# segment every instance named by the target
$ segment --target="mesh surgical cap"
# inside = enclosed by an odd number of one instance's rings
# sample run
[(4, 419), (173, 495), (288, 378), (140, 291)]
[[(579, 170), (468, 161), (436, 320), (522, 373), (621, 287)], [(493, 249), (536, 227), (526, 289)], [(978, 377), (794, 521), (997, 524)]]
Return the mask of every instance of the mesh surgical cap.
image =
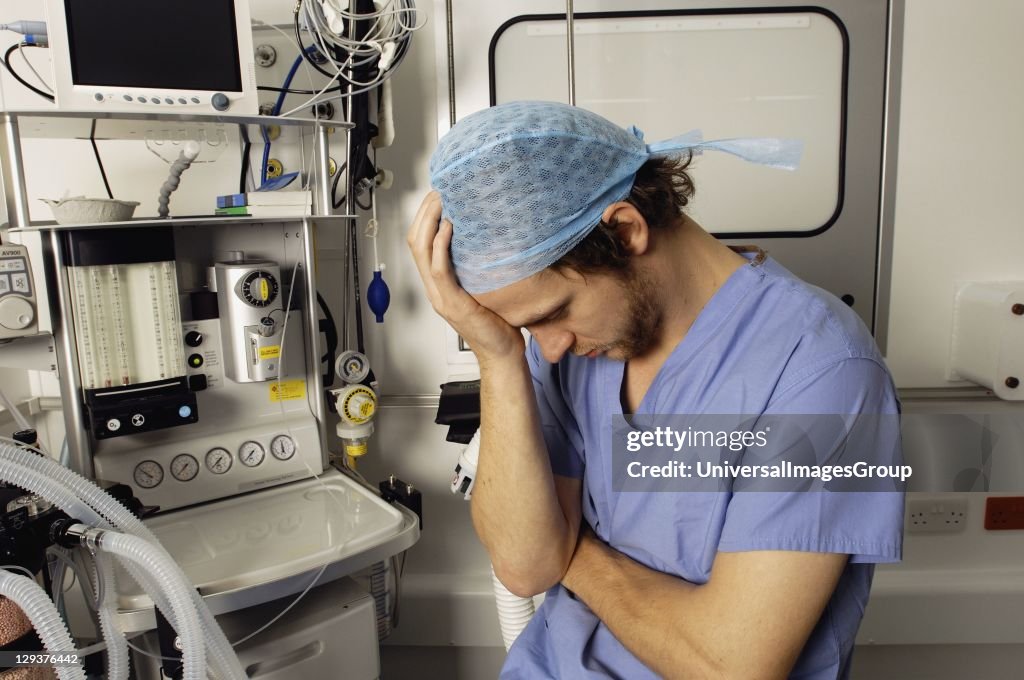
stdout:
[(579, 243), (598, 224), (606, 207), (629, 196), (637, 171), (650, 158), (712, 149), (727, 152), (752, 162), (794, 170), (801, 154), (800, 141), (775, 139), (736, 139), (703, 142), (699, 130), (654, 145), (645, 144), (642, 132), (634, 127), (624, 129), (591, 111), (555, 102), (521, 101), (495, 106), (464, 117), (440, 141), (430, 160), (431, 184), (441, 195), (443, 216), (454, 224), (451, 255), (459, 283), (470, 293), (485, 293), (526, 278), (552, 265)]

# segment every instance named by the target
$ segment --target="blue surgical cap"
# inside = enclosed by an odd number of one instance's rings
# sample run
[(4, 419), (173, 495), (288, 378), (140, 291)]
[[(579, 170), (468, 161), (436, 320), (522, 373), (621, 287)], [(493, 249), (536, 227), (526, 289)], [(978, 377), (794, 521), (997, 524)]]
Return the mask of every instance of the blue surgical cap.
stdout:
[(579, 243), (599, 222), (606, 207), (629, 196), (637, 172), (649, 158), (711, 149), (728, 152), (749, 161), (794, 170), (801, 154), (801, 144), (794, 140), (768, 139), (735, 139), (704, 142), (698, 130), (657, 144), (646, 145), (641, 131), (634, 127), (625, 129), (586, 109), (553, 102), (521, 101), (494, 106), (462, 118), (440, 141), (430, 160), (431, 184), (441, 195), (443, 216), (454, 224), (451, 255), (459, 283), (470, 293), (485, 293), (526, 278), (552, 265)]

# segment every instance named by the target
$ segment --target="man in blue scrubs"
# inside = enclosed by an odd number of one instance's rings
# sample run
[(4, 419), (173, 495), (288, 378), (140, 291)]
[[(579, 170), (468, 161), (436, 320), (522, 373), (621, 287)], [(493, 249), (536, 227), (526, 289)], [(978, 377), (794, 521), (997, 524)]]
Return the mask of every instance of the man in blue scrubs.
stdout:
[[(471, 509), (474, 525), (503, 584), (522, 597), (547, 591), (547, 599), (509, 652), (502, 678), (846, 678), (875, 563), (898, 561), (901, 551), (903, 494), (879, 491), (623, 491), (609, 432), (622, 414), (752, 414), (763, 418), (825, 414), (875, 414), (896, 418), (899, 407), (892, 382), (871, 336), (851, 310), (826, 292), (804, 283), (758, 249), (729, 249), (681, 212), (694, 191), (686, 167), (692, 154), (717, 149), (762, 164), (793, 167), (793, 148), (780, 140), (701, 141), (692, 134), (650, 146), (635, 127), (625, 130), (583, 109), (545, 102), (516, 102), (465, 117), (442, 139), (431, 161), (432, 192), (424, 201), (408, 235), (409, 244), (432, 306), (468, 341), (480, 363), (483, 442)], [(898, 442), (881, 427), (876, 439), (860, 437), (862, 463), (898, 465)], [(820, 449), (821, 463), (836, 453)]]

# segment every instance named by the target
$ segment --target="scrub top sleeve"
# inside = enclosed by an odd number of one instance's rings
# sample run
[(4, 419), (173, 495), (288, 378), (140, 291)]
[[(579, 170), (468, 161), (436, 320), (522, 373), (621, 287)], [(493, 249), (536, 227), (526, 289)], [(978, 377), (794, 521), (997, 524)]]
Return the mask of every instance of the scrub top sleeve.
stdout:
[[(879, 483), (873, 483), (870, 491), (734, 491), (727, 509), (718, 549), (727, 552), (759, 550), (786, 550), (848, 554), (852, 563), (898, 562), (901, 558), (904, 511), (903, 491), (881, 491)], [(872, 358), (846, 358), (802, 377), (788, 385), (782, 384), (765, 413), (777, 421), (792, 417), (794, 423), (818, 422), (812, 414), (873, 414), (865, 418), (881, 426), (858, 429), (857, 458), (870, 465), (902, 466), (898, 425), (899, 404), (891, 378), (884, 365)], [(820, 464), (830, 463), (843, 442), (836, 441), (833, 447), (814, 445), (813, 450), (821, 459)]]
[(548, 451), (552, 470), (554, 474), (581, 480), (584, 475), (584, 461), (582, 451), (582, 439), (575, 419), (566, 401), (562, 391), (558, 364), (550, 364), (540, 356), (537, 345), (532, 338), (528, 341), (526, 354), (540, 418), (543, 437)]

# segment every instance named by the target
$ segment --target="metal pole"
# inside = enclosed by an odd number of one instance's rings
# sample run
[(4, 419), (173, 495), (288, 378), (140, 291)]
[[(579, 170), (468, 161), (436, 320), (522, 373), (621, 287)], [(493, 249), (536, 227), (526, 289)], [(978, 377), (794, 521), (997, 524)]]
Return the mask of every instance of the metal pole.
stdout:
[[(356, 209), (354, 198), (353, 161), (352, 147), (353, 141), (353, 94), (354, 86), (349, 82), (346, 88), (346, 121), (351, 125), (346, 129), (345, 170), (345, 215), (353, 216), (345, 220), (343, 280), (345, 284), (342, 297), (342, 322), (340, 345), (343, 350), (351, 347), (350, 342), (351, 315), (350, 296), (355, 294), (355, 289), (348, 286), (358, 286), (358, 280), (353, 285), (351, 263), (356, 227), (354, 214)], [(348, 29), (350, 39), (354, 40), (356, 36), (356, 22), (354, 18), (358, 9), (356, 0), (350, 0), (349, 5), (350, 16)], [(348, 69), (348, 80), (354, 79), (354, 68), (350, 65)], [(360, 313), (357, 308), (354, 313)]]
[(569, 104), (575, 106), (576, 104), (575, 79), (575, 57), (574, 34), (574, 5), (573, 0), (566, 0), (567, 51), (568, 59), (568, 84)]
[[(314, 144), (313, 159), (316, 175), (315, 185), (317, 189), (316, 194), (317, 207), (314, 214), (325, 215), (331, 215), (332, 208), (331, 184), (329, 170), (329, 145), (327, 128), (318, 122), (314, 128)], [(304, 151), (305, 146), (304, 141), (299, 143)]]
[(79, 373), (70, 286), (67, 277), (67, 270), (63, 255), (61, 231), (53, 230), (44, 233), (43, 247), (50, 306), (53, 323), (53, 332), (59, 363), (59, 379), (62, 397), (65, 428), (71, 463), (71, 469), (90, 479), (94, 479), (94, 468), (87, 424), (84, 418), (84, 406), (78, 377)]
[(2, 174), (3, 190), (5, 194), (9, 228), (29, 227), (30, 220), (25, 169), (23, 163), (19, 122), (14, 115), (5, 114), (0, 117), (4, 129), (0, 137), (0, 174)]
[(446, 27), (447, 49), (448, 92), (449, 96), (449, 118), (450, 126), (454, 127), (456, 120), (455, 77), (454, 44), (453, 31), (453, 15), (452, 0), (446, 0)]

